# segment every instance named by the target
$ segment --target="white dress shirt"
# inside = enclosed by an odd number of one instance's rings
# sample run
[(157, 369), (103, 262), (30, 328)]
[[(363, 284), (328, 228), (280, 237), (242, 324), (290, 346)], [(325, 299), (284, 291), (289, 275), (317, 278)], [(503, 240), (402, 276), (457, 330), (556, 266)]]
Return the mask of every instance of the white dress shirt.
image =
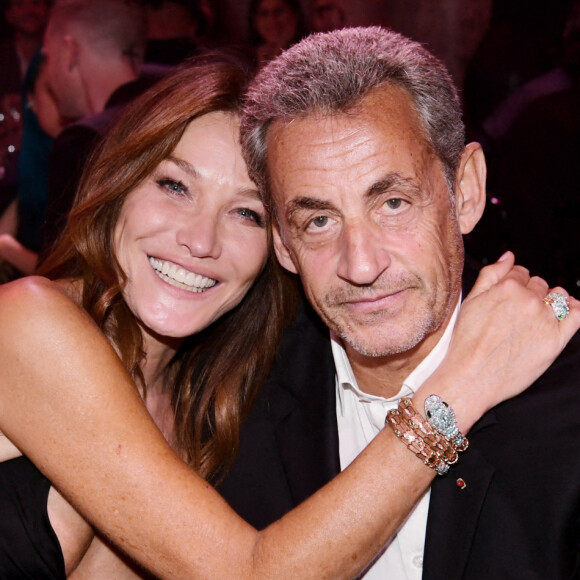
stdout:
[[(336, 404), (341, 470), (345, 469), (368, 444), (384, 426), (387, 411), (397, 406), (399, 399), (412, 396), (421, 385), (435, 370), (446, 355), (459, 308), (457, 305), (447, 328), (436, 346), (406, 379), (397, 395), (389, 399), (364, 393), (358, 386), (346, 353), (339, 338), (331, 337), (332, 349), (336, 370), (336, 387), (337, 391)], [(367, 580), (421, 580), (422, 574), (423, 556), (430, 492), (427, 491), (407, 518), (397, 533), (385, 547), (380, 555), (362, 576)]]

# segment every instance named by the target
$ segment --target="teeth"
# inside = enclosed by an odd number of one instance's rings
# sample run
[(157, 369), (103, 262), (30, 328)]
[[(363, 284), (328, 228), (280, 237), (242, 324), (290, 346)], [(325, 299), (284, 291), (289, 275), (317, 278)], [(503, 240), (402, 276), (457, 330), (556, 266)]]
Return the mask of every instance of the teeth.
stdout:
[(217, 284), (217, 280), (209, 278), (196, 274), (167, 261), (159, 260), (150, 256), (149, 260), (151, 265), (157, 274), (166, 282), (179, 288), (198, 293), (203, 292)]

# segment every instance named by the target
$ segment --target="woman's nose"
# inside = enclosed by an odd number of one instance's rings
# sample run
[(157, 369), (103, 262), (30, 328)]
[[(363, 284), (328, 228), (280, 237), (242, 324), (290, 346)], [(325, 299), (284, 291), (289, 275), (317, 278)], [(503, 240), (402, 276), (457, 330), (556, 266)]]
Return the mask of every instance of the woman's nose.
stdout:
[(184, 219), (178, 230), (176, 239), (178, 244), (186, 249), (192, 257), (203, 258), (211, 258), (216, 259), (221, 254), (221, 247), (219, 231), (219, 221), (217, 217), (209, 212), (198, 212), (194, 219)]

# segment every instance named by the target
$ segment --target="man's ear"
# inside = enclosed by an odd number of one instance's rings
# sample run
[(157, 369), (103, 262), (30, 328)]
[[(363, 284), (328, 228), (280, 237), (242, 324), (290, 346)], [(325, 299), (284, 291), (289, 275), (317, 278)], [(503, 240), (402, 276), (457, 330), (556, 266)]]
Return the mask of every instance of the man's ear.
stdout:
[(71, 71), (78, 65), (80, 58), (80, 47), (77, 39), (71, 35), (67, 35), (63, 37), (65, 59), (66, 59), (67, 70)]
[(465, 148), (462, 154), (456, 178), (455, 191), (456, 213), (461, 233), (466, 234), (471, 232), (483, 214), (486, 203), (486, 165), (482, 147), (477, 143), (470, 143)]
[(298, 273), (291, 255), (285, 244), (281, 233), (279, 224), (274, 219), (272, 230), (274, 247), (277, 258), (282, 267), (283, 267), (292, 273), (297, 274)]

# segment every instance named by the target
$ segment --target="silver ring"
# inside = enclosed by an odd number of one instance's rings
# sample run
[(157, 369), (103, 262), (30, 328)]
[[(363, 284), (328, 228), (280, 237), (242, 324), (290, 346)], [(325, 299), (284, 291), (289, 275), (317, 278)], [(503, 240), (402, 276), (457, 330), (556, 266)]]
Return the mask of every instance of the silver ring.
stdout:
[(552, 292), (543, 298), (543, 302), (551, 306), (557, 319), (560, 320), (564, 320), (568, 316), (569, 310), (569, 299), (566, 295), (556, 292)]

